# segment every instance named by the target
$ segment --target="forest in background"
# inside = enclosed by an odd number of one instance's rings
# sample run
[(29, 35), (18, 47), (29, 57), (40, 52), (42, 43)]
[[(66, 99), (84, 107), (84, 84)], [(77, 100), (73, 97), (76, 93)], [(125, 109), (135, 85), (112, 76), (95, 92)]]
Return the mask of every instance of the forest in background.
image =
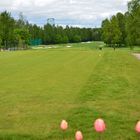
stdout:
[(43, 45), (52, 44), (73, 43), (91, 41), (100, 41), (101, 39), (101, 29), (99, 28), (83, 28), (73, 27), (67, 26), (64, 28), (61, 26), (52, 25), (47, 23), (42, 27), (39, 26), (35, 24), (31, 24), (26, 20), (25, 19), (22, 13), (19, 14), (19, 19), (17, 20), (14, 19), (9, 12), (5, 11), (0, 14), (0, 44), (1, 48), (6, 49), (15, 47), (22, 48), (27, 48), (29, 44), (30, 45), (32, 45), (45, 44)]
[(52, 25), (47, 23), (42, 27), (39, 26), (35, 24), (31, 24), (26, 20), (25, 19), (22, 13), (19, 14), (19, 19), (17, 20), (13, 18), (9, 12), (5, 11), (1, 13), (0, 14), (0, 48), (2, 49), (17, 48), (27, 49), (29, 45), (37, 45), (41, 44), (45, 45), (52, 44), (75, 43), (79, 42), (96, 41), (103, 41), (108, 45), (106, 46), (114, 47), (118, 47), (131, 46), (131, 48), (136, 45), (140, 45), (140, 0), (131, 0), (128, 4), (128, 10), (127, 12), (123, 14), (119, 12), (115, 15), (113, 15), (109, 20), (108, 18), (102, 21), (102, 25), (101, 28), (82, 28), (66, 26), (65, 28), (61, 26)]

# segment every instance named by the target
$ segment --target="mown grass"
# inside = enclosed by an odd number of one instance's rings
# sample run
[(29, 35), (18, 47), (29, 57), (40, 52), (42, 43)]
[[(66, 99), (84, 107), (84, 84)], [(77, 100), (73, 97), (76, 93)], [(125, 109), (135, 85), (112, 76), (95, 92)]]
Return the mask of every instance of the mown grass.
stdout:
[(101, 43), (95, 42), (97, 43), (70, 44), (74, 47), (70, 48), (62, 47), (54, 49), (8, 52), (1, 52), (0, 55), (0, 128), (0, 139), (7, 140), (55, 140), (62, 140), (63, 135), (59, 127), (60, 121), (65, 118), (69, 123), (69, 128), (64, 137), (68, 140), (73, 140), (75, 131), (80, 130), (82, 131), (86, 140), (98, 139), (98, 135), (93, 128), (93, 123), (95, 119), (100, 117), (104, 119), (107, 125), (107, 129), (103, 136), (103, 140), (134, 140), (138, 138), (134, 130), (135, 122), (140, 119), (140, 85), (139, 87), (140, 79), (140, 62), (138, 59), (131, 55), (131, 51), (127, 49), (118, 49), (114, 52), (113, 49), (106, 48), (102, 51), (96, 50)]

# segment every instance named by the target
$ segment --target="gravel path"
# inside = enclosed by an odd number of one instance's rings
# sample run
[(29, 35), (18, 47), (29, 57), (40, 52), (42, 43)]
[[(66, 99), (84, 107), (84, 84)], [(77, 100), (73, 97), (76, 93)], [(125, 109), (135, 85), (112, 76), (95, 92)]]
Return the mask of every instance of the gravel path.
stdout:
[(134, 53), (132, 54), (140, 60), (140, 53)]

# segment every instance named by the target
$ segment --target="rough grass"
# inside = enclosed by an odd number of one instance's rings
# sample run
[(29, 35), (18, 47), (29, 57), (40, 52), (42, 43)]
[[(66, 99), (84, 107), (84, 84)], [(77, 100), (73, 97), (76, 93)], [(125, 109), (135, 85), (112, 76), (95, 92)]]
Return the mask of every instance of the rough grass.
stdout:
[(132, 55), (128, 49), (118, 49), (115, 51), (107, 48), (102, 51), (95, 49), (100, 44), (96, 43), (86, 44), (74, 44), (72, 48), (61, 47), (56, 49), (9, 52), (1, 52), (0, 55), (0, 128), (0, 139), (7, 140), (62, 140), (63, 134), (59, 128), (60, 121), (65, 118), (69, 123), (69, 129), (64, 135), (65, 139), (70, 140), (74, 140), (74, 134), (76, 130), (81, 130), (83, 133), (86, 140), (98, 139), (99, 135), (93, 130), (93, 123), (96, 118), (102, 117), (105, 121), (107, 125), (107, 129), (103, 136), (103, 140), (134, 140), (138, 138), (134, 130), (135, 122), (140, 119), (140, 85), (139, 87), (140, 79), (140, 61)]

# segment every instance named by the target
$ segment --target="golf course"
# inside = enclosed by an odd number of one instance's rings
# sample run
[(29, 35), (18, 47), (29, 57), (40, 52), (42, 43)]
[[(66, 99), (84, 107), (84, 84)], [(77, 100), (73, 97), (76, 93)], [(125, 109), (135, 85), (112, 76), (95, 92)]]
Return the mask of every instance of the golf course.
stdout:
[[(95, 120), (99, 118), (105, 119), (106, 129), (102, 136), (102, 140), (137, 140), (138, 136), (135, 131), (135, 124), (140, 118), (140, 60), (131, 54), (134, 52), (139, 52), (137, 48), (132, 51), (128, 48), (119, 48), (114, 51), (113, 48), (102, 47), (104, 48), (100, 51), (98, 46), (105, 45), (101, 42), (89, 42), (87, 43), (78, 43), (66, 45), (55, 45), (51, 48), (43, 47), (43, 49), (34, 49), (22, 51), (8, 51), (0, 52), (0, 140), (74, 140), (75, 133), (78, 129), (82, 132), (85, 140), (99, 140), (99, 135), (95, 130), (93, 126)], [(60, 124), (62, 120), (67, 120), (69, 128), (64, 133), (60, 128)]]

